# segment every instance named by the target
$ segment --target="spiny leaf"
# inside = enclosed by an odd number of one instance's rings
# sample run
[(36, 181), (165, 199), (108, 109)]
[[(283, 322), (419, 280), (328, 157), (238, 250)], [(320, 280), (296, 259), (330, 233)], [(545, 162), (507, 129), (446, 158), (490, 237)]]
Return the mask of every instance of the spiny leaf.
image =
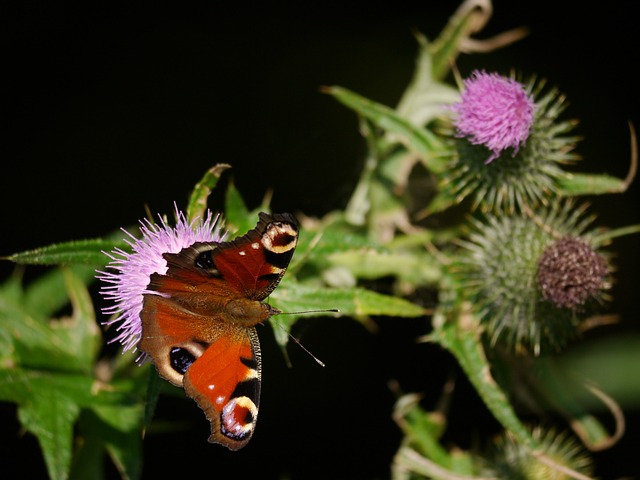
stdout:
[(440, 140), (430, 131), (425, 128), (419, 127), (404, 118), (400, 117), (395, 111), (388, 107), (370, 100), (344, 88), (343, 87), (325, 87), (324, 91), (372, 122), (377, 126), (389, 133), (396, 135), (399, 142), (419, 155), (426, 167), (435, 172), (442, 172), (447, 165), (441, 155), (444, 149)]
[(37, 437), (45, 459), (50, 478), (54, 480), (67, 478), (71, 465), (73, 438), (73, 426), (79, 414), (80, 409), (69, 397), (57, 390), (51, 390), (46, 392), (41, 392), (45, 396), (33, 398), (33, 402), (21, 405), (18, 410), (19, 419), (24, 428)]
[(99, 267), (103, 266), (109, 261), (103, 252), (112, 250), (116, 246), (127, 247), (124, 241), (117, 242), (113, 240), (97, 239), (89, 239), (87, 240), (78, 240), (59, 243), (22, 252), (16, 253), (4, 258), (15, 263), (31, 265), (65, 265), (78, 264)]
[(445, 312), (438, 312), (434, 317), (434, 331), (426, 339), (436, 342), (453, 354), (468, 378), (487, 407), (498, 421), (520, 442), (534, 450), (539, 446), (530, 433), (517, 416), (507, 396), (491, 375), (491, 370), (480, 340), (480, 326), (478, 321), (473, 315), (469, 308), (465, 307), (462, 311), (455, 314), (458, 318), (448, 319)]

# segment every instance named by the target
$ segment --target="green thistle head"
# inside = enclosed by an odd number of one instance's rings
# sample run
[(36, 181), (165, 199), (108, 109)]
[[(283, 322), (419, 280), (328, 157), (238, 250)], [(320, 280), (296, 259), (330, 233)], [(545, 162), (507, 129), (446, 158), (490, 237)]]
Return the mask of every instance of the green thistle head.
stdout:
[(593, 233), (585, 231), (593, 218), (584, 215), (584, 208), (576, 208), (572, 202), (563, 202), (540, 209), (537, 218), (518, 213), (512, 216), (488, 214), (484, 221), (472, 220), (472, 231), (467, 241), (461, 242), (464, 249), (460, 265), (462, 295), (471, 301), (492, 345), (501, 344), (517, 352), (530, 352), (538, 356), (542, 352), (558, 350), (578, 336), (581, 322), (588, 317), (605, 298), (605, 291), (609, 286), (610, 267), (604, 257), (597, 252)]
[(567, 468), (591, 478), (593, 471), (592, 461), (583, 448), (573, 437), (565, 432), (558, 432), (553, 429), (545, 429), (541, 427), (535, 427), (532, 431), (532, 436), (540, 446), (540, 450), (549, 461), (543, 462), (524, 446), (507, 433), (497, 438), (492, 445), (492, 451), (487, 460), (487, 466), (482, 475), (500, 479), (521, 480), (545, 480), (549, 479), (566, 480), (574, 478), (567, 473), (562, 472), (559, 468), (554, 468), (553, 464), (563, 468)]
[(500, 210), (510, 212), (521, 210), (525, 207), (546, 203), (546, 199), (554, 192), (556, 181), (565, 175), (561, 167), (578, 159), (572, 152), (577, 141), (576, 137), (565, 136), (573, 127), (575, 122), (557, 120), (565, 107), (564, 99), (555, 88), (542, 95), (544, 82), (529, 81), (526, 86), (513, 80), (493, 74), (477, 73), (465, 82), (465, 89), (460, 102), (451, 108), (456, 114), (454, 122), (457, 131), (453, 137), (454, 156), (443, 187), (460, 201), (467, 197), (473, 198), (473, 207), (488, 211)]

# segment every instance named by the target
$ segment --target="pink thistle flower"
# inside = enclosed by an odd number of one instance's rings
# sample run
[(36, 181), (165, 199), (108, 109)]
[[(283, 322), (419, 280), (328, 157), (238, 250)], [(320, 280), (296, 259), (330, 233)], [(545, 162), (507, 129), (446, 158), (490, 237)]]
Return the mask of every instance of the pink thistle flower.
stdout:
[[(98, 271), (96, 278), (108, 284), (99, 291), (106, 300), (115, 303), (102, 309), (103, 313), (116, 316), (103, 325), (119, 324), (115, 330), (119, 333), (111, 342), (119, 341), (123, 346), (123, 352), (136, 348), (142, 334), (142, 323), (140, 317), (143, 306), (144, 294), (158, 294), (147, 289), (152, 273), (165, 274), (168, 268), (163, 253), (177, 253), (197, 242), (221, 242), (225, 235), (218, 223), (219, 215), (213, 216), (209, 210), (205, 219), (197, 219), (189, 223), (184, 214), (176, 208), (176, 225), (170, 228), (160, 216), (160, 224), (154, 224), (147, 220), (140, 221), (141, 238), (137, 238), (127, 231), (122, 229), (130, 238), (125, 241), (133, 248), (131, 254), (119, 248), (115, 248), (111, 253), (104, 252), (111, 260), (106, 266), (105, 271)], [(143, 362), (145, 358), (143, 354), (137, 361)]]
[(535, 104), (531, 95), (527, 94), (523, 85), (512, 79), (506, 78), (494, 73), (489, 74), (483, 71), (474, 71), (471, 76), (464, 81), (465, 88), (460, 102), (453, 105), (452, 110), (459, 115), (454, 123), (457, 129), (457, 137), (467, 137), (472, 144), (486, 146), (492, 153), (485, 163), (489, 163), (499, 156), (502, 151), (510, 147), (514, 148), (514, 156), (518, 151), (519, 147), (525, 143), (530, 133), (534, 116)]

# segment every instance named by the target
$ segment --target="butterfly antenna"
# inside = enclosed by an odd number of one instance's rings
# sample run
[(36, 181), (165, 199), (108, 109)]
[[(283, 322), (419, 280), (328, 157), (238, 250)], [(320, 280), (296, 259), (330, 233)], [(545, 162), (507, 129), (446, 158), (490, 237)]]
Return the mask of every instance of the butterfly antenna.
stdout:
[[(289, 332), (287, 332), (289, 337), (297, 344), (318, 363), (321, 367), (325, 367), (325, 363), (323, 362), (309, 351), (300, 341)], [(283, 328), (284, 329), (285, 328), (281, 326), (281, 328)]]
[[(278, 326), (297, 344), (318, 363), (321, 367), (325, 367), (325, 363), (315, 356), (295, 337), (281, 324), (277, 322)], [(338, 313), (341, 311), (338, 309), (321, 309), (317, 310), (308, 310), (296, 312), (279, 312), (279, 315), (297, 315), (311, 313)]]
[(340, 313), (340, 309), (320, 309), (316, 310), (307, 310), (295, 312), (280, 312), (277, 314), (282, 315), (299, 315), (311, 313)]

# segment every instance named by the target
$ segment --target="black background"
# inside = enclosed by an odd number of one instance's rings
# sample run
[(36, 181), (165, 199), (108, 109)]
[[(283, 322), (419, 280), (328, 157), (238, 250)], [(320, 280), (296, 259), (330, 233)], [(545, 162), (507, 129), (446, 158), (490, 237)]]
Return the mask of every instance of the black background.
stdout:
[[(378, 1), (353, 3), (239, 2), (161, 6), (149, 2), (119, 5), (104, 1), (90, 4), (30, 3), (2, 6), (4, 148), (0, 189), (0, 255), (72, 239), (99, 237), (145, 216), (145, 204), (154, 212), (171, 213), (174, 200), (183, 207), (192, 186), (210, 166), (219, 162), (232, 163), (234, 180), (250, 207), (258, 205), (266, 191), (273, 190), (272, 210), (318, 215), (344, 207), (361, 169), (364, 149), (354, 114), (318, 90), (323, 85), (340, 85), (383, 103), (394, 106), (412, 74), (416, 49), (412, 28), (434, 39), (458, 4), (453, 2)], [(248, 447), (236, 454), (206, 443), (208, 424), (194, 403), (162, 398), (158, 417), (187, 421), (185, 432), (149, 436), (145, 443), (145, 479), (157, 475), (193, 475), (276, 478), (385, 478), (401, 436), (390, 418), (393, 399), (386, 382), (396, 378), (405, 391), (425, 392), (425, 407), (433, 407), (444, 381), (457, 369), (448, 355), (431, 346), (414, 344), (415, 337), (427, 331), (428, 321), (381, 319), (375, 335), (348, 319), (300, 322), (303, 344), (328, 364), (323, 370), (298, 348), (289, 348), (295, 368), (287, 369), (269, 328), (260, 329), (264, 359), (263, 394), (258, 430)], [(474, 68), (539, 75), (566, 93), (570, 105), (565, 116), (579, 119), (581, 170), (625, 177), (629, 163), (629, 120), (640, 126), (636, 66), (638, 59), (638, 16), (634, 2), (609, 2), (590, 9), (584, 1), (494, 1), (495, 13), (479, 39), (522, 25), (531, 28), (530, 37), (493, 54), (460, 57), (458, 66), (464, 76)], [(13, 407), (3, 404), (1, 416), (0, 476), (43, 477), (44, 469), (34, 438), (20, 434)], [(619, 268), (613, 310), (623, 315), (623, 323), (608, 330), (612, 333), (639, 332), (637, 299), (638, 235), (615, 241)], [(446, 439), (465, 448), (496, 426), (460, 376)], [(629, 411), (628, 435), (615, 450), (596, 455), (603, 479), (637, 473), (638, 409)], [(591, 199), (601, 224), (613, 227), (639, 222), (637, 181), (627, 194)], [(12, 270), (6, 262), (0, 264), (2, 279)]]

